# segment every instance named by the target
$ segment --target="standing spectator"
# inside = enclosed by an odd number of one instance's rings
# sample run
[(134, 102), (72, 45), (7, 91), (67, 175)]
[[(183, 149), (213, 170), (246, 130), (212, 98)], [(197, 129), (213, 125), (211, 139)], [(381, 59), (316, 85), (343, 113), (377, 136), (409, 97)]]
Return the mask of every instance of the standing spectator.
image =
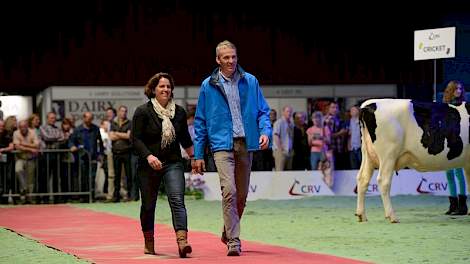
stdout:
[(14, 132), (13, 137), (13, 141), (15, 148), (20, 152), (16, 154), (15, 173), (20, 184), (20, 195), (21, 203), (29, 203), (30, 199), (29, 194), (34, 191), (34, 187), (35, 179), (34, 179), (36, 164), (35, 160), (39, 150), (39, 141), (36, 135), (32, 129), (28, 128), (28, 124), (27, 120), (22, 120), (19, 124), (19, 129)]
[(145, 88), (145, 93), (150, 100), (136, 109), (132, 122), (132, 131), (131, 136), (134, 150), (139, 156), (138, 174), (141, 191), (141, 207), (140, 212), (141, 226), (144, 238), (144, 254), (155, 254), (154, 245), (154, 225), (156, 204), (160, 185), (163, 180), (165, 186), (169, 204), (171, 209), (173, 225), (176, 236), (179, 254), (182, 258), (193, 251), (187, 240), (187, 214), (184, 202), (185, 180), (180, 145), (184, 148), (189, 156), (193, 158), (193, 145), (188, 130), (185, 110), (174, 102), (173, 98), (174, 82), (172, 76), (167, 73), (157, 73), (148, 82)]
[[(252, 170), (257, 171), (272, 171), (275, 166), (274, 165), (274, 161), (273, 152), (271, 148), (267, 148), (265, 149), (259, 150), (255, 152), (253, 152), (253, 161)], [(269, 115), (271, 127), (273, 127), (274, 123), (277, 119), (277, 113), (275, 109), (271, 109)]]
[(117, 115), (117, 110), (112, 107), (108, 107), (106, 110), (106, 120), (109, 121), (109, 126), (108, 130), (110, 131), (112, 122), (113, 122)]
[(349, 163), (347, 155), (346, 139), (348, 132), (347, 123), (341, 121), (339, 113), (339, 107), (338, 103), (333, 101), (329, 104), (328, 108), (328, 112), (324, 120), (325, 124), (329, 127), (331, 134), (331, 141), (329, 147), (333, 152), (332, 168), (336, 170), (345, 169)]
[[(45, 147), (45, 145), (41, 138), (41, 132), (40, 130), (41, 122), (39, 114), (33, 113), (28, 119), (28, 123), (29, 127), (34, 131), (39, 141), (40, 146), (39, 149), (40, 153), (37, 159), (37, 167), (38, 165), (37, 172), (38, 170), (37, 179), (37, 184), (36, 188), (39, 193), (47, 193), (47, 184), (48, 186), (46, 175), (46, 162), (45, 155), (42, 154), (42, 151)], [(49, 199), (49, 197), (37, 196), (36, 199), (36, 203), (44, 202)]]
[(270, 112), (269, 117), (271, 125), (273, 126), (277, 119), (277, 111), (275, 109), (271, 109)]
[[(72, 121), (68, 118), (64, 118), (61, 125), (62, 132), (64, 137), (64, 141), (62, 143), (65, 141), (67, 141), (73, 133), (73, 128)], [(67, 143), (67, 145), (60, 147), (63, 148), (68, 146), (68, 144)]]
[[(108, 178), (109, 180), (108, 173), (109, 172), (108, 165), (108, 156), (111, 155), (111, 148), (112, 142), (109, 137), (109, 133), (108, 128), (110, 128), (109, 122), (107, 119), (103, 119), (100, 124), (100, 134), (103, 141), (104, 151), (103, 155), (103, 160), (101, 163), (101, 167), (103, 170), (105, 179), (104, 180), (103, 189), (103, 193), (108, 194), (108, 185), (109, 185)], [(113, 194), (110, 194), (110, 199), (106, 198), (108, 202), (113, 200), (112, 199)]]
[(75, 115), (70, 115), (66, 117), (68, 118), (70, 122), (71, 130), (70, 130), (73, 135), (73, 131), (75, 128), (76, 120)]
[(341, 124), (340, 120), (338, 116), (338, 104), (333, 101), (328, 106), (328, 111), (326, 116), (324, 120), (324, 126), (328, 127), (328, 128), (331, 133), (331, 139), (328, 145), (327, 157), (329, 157), (329, 165), (331, 168), (331, 177), (326, 178), (327, 184), (331, 189), (334, 183), (334, 169), (337, 169), (336, 159), (344, 156), (344, 143), (343, 138), (347, 131), (341, 128)]
[[(80, 163), (82, 173), (81, 177), (82, 182), (80, 183), (82, 187), (82, 191), (89, 190), (91, 191), (92, 201), (94, 200), (95, 190), (95, 184), (97, 165), (97, 161), (102, 159), (104, 150), (103, 143), (98, 126), (92, 123), (94, 118), (92, 112), (85, 112), (83, 115), (83, 123), (76, 128), (69, 140), (69, 146), (72, 152), (77, 152), (77, 159), (74, 159)], [(79, 150), (84, 149), (87, 153)], [(89, 169), (91, 166), (91, 172)], [(89, 177), (90, 174), (91, 180)]]
[[(60, 147), (64, 140), (64, 136), (61, 128), (60, 128), (55, 125), (56, 121), (56, 114), (53, 112), (48, 112), (47, 117), (46, 124), (40, 127), (40, 132), (41, 138), (45, 145), (46, 152), (44, 153), (46, 164), (45, 162), (46, 170), (47, 192), (52, 193), (56, 190), (60, 191), (60, 182), (59, 173), (60, 173), (58, 169), (60, 160), (60, 153), (56, 152), (49, 152), (46, 150), (56, 150)], [(50, 196), (48, 201), (52, 202), (55, 200), (54, 196)]]
[(293, 133), (294, 127), (293, 123), (291, 119), (292, 115), (292, 107), (288, 106), (283, 106), (283, 112), (282, 117), (274, 123), (273, 134), (273, 154), (275, 162), (275, 171), (292, 170), (293, 148)]
[(195, 115), (195, 111), (192, 107), (190, 110), (189, 108), (187, 115), (187, 119), (188, 131), (190, 135), (192, 140), (194, 140), (195, 136), (194, 125)]
[(41, 139), (40, 129), (41, 123), (39, 115), (35, 113), (33, 113), (28, 119), (29, 128), (33, 129), (35, 132), (38, 138)]
[[(192, 108), (187, 110), (187, 119), (188, 131), (190, 135), (192, 141), (194, 141), (194, 124), (195, 110)], [(190, 172), (192, 170), (191, 165), (191, 160), (189, 156), (183, 147), (181, 145), (181, 154), (185, 161), (185, 170), (186, 172)]]
[(360, 168), (362, 158), (361, 147), (361, 134), (359, 120), (359, 106), (352, 106), (350, 109), (350, 113), (351, 117), (349, 121), (348, 145), (349, 156), (350, 160), (350, 167), (355, 170)]
[(325, 161), (327, 159), (326, 155), (327, 149), (327, 144), (329, 143), (330, 133), (328, 127), (323, 126), (322, 120), (324, 115), (319, 111), (317, 111), (312, 114), (312, 118), (313, 126), (307, 130), (308, 140), (310, 148), (310, 161), (312, 170), (320, 169), (319, 166), (321, 161)]
[[(106, 196), (107, 201), (112, 201), (114, 194), (114, 188), (115, 190), (114, 182), (115, 178), (114, 163), (112, 149), (112, 144), (109, 145), (108, 153), (105, 157), (107, 163), (105, 169), (105, 185), (107, 192), (107, 198)], [(106, 114), (105, 118), (107, 121), (107, 126), (105, 130), (107, 131), (109, 137), (109, 133), (111, 130), (111, 125), (116, 117), (117, 113), (116, 109), (112, 107), (108, 107), (106, 110), (105, 114)], [(121, 184), (119, 184), (118, 188), (121, 192)]]
[[(118, 109), (118, 115), (111, 125), (111, 130), (109, 133), (109, 137), (112, 142), (112, 149), (115, 175), (114, 182), (114, 186), (120, 186), (122, 173), (122, 166), (124, 166), (126, 185), (126, 194), (125, 201), (135, 197), (131, 197), (132, 184), (133, 182), (131, 172), (131, 144), (130, 140), (131, 126), (132, 128), (131, 122), (127, 117), (127, 112), (128, 110), (126, 106), (121, 105)], [(113, 197), (113, 202), (119, 202), (120, 198), (120, 189), (115, 187)]]
[[(265, 171), (271, 171), (274, 169), (275, 165), (272, 148), (268, 148), (260, 151), (263, 153), (263, 163), (264, 163), (263, 167)], [(270, 112), (269, 116), (271, 127), (274, 127), (274, 124), (277, 119), (277, 112), (275, 109), (271, 109)]]
[[(14, 133), (17, 129), (17, 121), (16, 116), (9, 116), (5, 118), (4, 123), (4, 136), (12, 139), (13, 141), (13, 135)], [(13, 157), (11, 157), (10, 162), (11, 162), (9, 166), (11, 166), (12, 169), (13, 167)], [(14, 188), (13, 185), (12, 177), (9, 178), (9, 179), (12, 184), (11, 186), (12, 190)], [(8, 160), (8, 155), (7, 158)]]
[(17, 120), (16, 116), (9, 116), (4, 120), (4, 124), (6, 132), (13, 137), (14, 130), (15, 131), (16, 131), (18, 127)]
[(242, 69), (238, 64), (237, 50), (234, 44), (228, 41), (223, 41), (216, 46), (216, 61), (219, 67), (214, 70), (211, 75), (202, 82), (197, 106), (195, 122), (195, 156), (196, 160), (194, 170), (199, 173), (203, 173), (205, 165), (204, 158), (204, 148), (208, 143), (214, 153), (214, 158), (219, 176), (221, 186), (224, 224), (221, 241), (226, 243), (228, 248), (227, 256), (239, 256), (241, 251), (240, 232), (240, 221), (246, 205), (246, 200), (248, 193), (251, 169), (252, 151), (269, 148), (269, 138), (272, 134), (269, 119), (269, 108), (263, 96), (256, 77)]
[[(450, 203), (448, 211), (444, 214), (459, 215), (466, 215), (468, 211), (467, 203), (466, 202), (467, 198), (466, 193), (466, 184), (464, 174), (462, 168), (454, 168), (446, 171), (446, 175), (448, 183), (450, 196), (449, 197), (449, 201)], [(459, 105), (465, 101), (465, 92), (464, 87), (462, 82), (455, 80), (451, 80), (448, 84), (444, 92), (443, 102), (448, 104)], [(459, 184), (459, 193), (457, 197), (456, 181), (455, 179), (456, 177)]]
[(308, 127), (306, 123), (306, 112), (296, 112), (294, 115), (294, 121), (293, 144), (293, 161), (292, 165), (294, 170), (310, 170), (310, 148), (308, 144), (308, 139), (306, 131)]
[[(61, 189), (63, 192), (67, 192), (72, 191), (71, 187), (73, 174), (74, 165), (74, 161), (72, 153), (68, 152), (61, 152), (61, 168), (60, 177)], [(69, 118), (64, 118), (62, 121), (61, 128), (63, 135), (63, 141), (61, 141), (59, 148), (62, 150), (68, 150), (68, 145), (70, 137), (73, 132), (72, 123)], [(63, 200), (66, 201), (66, 199)]]
[(1, 174), (0, 181), (0, 202), (4, 204), (3, 197), (3, 193), (8, 193), (12, 187), (11, 183), (12, 177), (12, 167), (14, 155), (10, 152), (14, 150), (13, 140), (12, 135), (5, 130), (5, 125), (3, 120), (0, 120), (0, 176)]

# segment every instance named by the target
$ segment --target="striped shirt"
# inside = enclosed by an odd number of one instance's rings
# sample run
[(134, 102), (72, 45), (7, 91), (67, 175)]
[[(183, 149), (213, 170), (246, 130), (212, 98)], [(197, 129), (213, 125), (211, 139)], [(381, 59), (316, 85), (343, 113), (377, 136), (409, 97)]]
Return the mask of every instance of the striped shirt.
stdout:
[(227, 97), (228, 102), (232, 118), (233, 128), (233, 137), (245, 137), (245, 135), (241, 113), (240, 98), (239, 96), (238, 83), (240, 79), (240, 76), (238, 72), (235, 72), (232, 79), (225, 77), (219, 70), (220, 79)]

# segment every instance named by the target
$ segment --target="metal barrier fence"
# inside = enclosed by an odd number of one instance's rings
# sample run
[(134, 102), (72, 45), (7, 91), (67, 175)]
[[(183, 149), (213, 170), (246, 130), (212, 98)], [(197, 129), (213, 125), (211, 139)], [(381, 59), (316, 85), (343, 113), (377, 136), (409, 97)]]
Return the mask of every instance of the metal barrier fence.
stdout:
[(8, 198), (9, 202), (18, 197), (27, 201), (31, 201), (32, 197), (49, 199), (49, 202), (53, 202), (57, 196), (78, 196), (88, 198), (89, 203), (93, 201), (94, 181), (96, 170), (96, 161), (92, 161), (89, 153), (85, 149), (81, 148), (77, 151), (72, 153), (69, 149), (46, 149), (39, 151), (37, 155), (24, 155), (24, 153), (17, 151), (2, 154), (0, 158), (0, 199)]

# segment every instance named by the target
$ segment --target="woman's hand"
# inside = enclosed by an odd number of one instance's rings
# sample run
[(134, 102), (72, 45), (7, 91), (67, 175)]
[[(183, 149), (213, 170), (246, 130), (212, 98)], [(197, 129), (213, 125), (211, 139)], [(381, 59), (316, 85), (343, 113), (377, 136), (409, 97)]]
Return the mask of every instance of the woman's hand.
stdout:
[(193, 160), (191, 164), (192, 166), (192, 173), (195, 174), (199, 174), (203, 175), (205, 170), (205, 164), (204, 159), (198, 159), (194, 161)]
[(162, 163), (158, 158), (153, 155), (148, 155), (147, 158), (148, 163), (154, 170), (158, 170), (162, 169), (163, 164)]

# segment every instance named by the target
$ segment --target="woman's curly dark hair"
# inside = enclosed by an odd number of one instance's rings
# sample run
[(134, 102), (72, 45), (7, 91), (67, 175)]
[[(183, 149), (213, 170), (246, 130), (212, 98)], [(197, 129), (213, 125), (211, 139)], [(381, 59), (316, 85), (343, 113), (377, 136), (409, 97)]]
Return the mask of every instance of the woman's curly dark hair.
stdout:
[(169, 80), (171, 88), (171, 98), (173, 98), (174, 83), (174, 79), (173, 78), (169, 73), (159, 72), (152, 77), (150, 78), (145, 87), (144, 93), (149, 99), (154, 98), (155, 98), (156, 95), (154, 91), (158, 84), (160, 80), (160, 79), (165, 78)]

